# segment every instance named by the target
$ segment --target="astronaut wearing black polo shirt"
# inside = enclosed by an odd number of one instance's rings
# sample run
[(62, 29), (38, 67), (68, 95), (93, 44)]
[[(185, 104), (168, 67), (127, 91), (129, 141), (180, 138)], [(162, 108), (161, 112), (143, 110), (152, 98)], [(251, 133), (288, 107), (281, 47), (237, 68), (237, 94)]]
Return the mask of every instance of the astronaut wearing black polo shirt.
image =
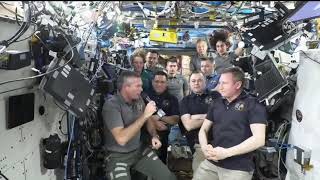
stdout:
[[(267, 120), (266, 108), (256, 100), (258, 99), (247, 94), (243, 91), (244, 79), (244, 73), (239, 67), (232, 67), (224, 70), (219, 81), (219, 92), (221, 93), (222, 97), (213, 102), (208, 111), (207, 116), (202, 125), (199, 134), (199, 139), (202, 150), (206, 157), (206, 160), (202, 162), (193, 177), (194, 180), (235, 180), (248, 180), (252, 179), (254, 164), (252, 160), (253, 153), (252, 152), (265, 144), (265, 132)], [(210, 129), (212, 130), (212, 140), (208, 142), (207, 136)]]
[(199, 165), (205, 158), (201, 150), (198, 139), (198, 133), (201, 126), (206, 116), (208, 108), (213, 101), (218, 97), (220, 97), (219, 93), (215, 91), (211, 92), (205, 91), (206, 83), (204, 75), (199, 71), (194, 71), (190, 76), (190, 88), (192, 93), (189, 95), (184, 97), (180, 103), (180, 112), (182, 124), (186, 131), (185, 134), (189, 145), (193, 153), (193, 160), (192, 165), (193, 173), (197, 169)]
[(167, 155), (168, 141), (168, 134), (169, 136), (171, 126), (177, 124), (179, 120), (179, 108), (178, 99), (174, 96), (168, 93), (168, 77), (166, 73), (162, 71), (159, 71), (155, 73), (155, 74), (152, 81), (152, 85), (153, 89), (152, 90), (149, 94), (150, 99), (154, 101), (155, 101), (156, 104), (158, 109), (162, 109), (165, 113), (166, 115), (160, 118), (158, 115), (154, 115), (151, 117), (154, 122), (154, 123), (159, 134), (162, 145), (158, 150), (158, 155), (162, 162), (166, 164)]

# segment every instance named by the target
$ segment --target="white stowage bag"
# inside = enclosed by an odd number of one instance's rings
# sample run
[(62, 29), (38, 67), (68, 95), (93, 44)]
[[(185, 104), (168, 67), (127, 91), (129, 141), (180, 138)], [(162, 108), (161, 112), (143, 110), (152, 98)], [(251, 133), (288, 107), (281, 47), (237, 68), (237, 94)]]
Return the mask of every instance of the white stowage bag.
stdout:
[[(320, 165), (320, 145), (319, 141), (320, 133), (320, 128), (319, 124), (320, 118), (320, 84), (315, 82), (320, 82), (320, 49), (305, 50), (305, 55), (302, 51), (300, 54), (300, 62), (298, 70), (296, 93), (295, 101), (292, 114), (292, 124), (289, 136), (289, 141), (288, 143), (299, 147), (307, 151), (311, 151), (310, 164), (314, 166), (310, 170), (302, 171), (301, 165), (294, 161), (295, 157), (297, 153), (294, 149), (290, 149), (287, 151), (286, 164), (288, 171), (286, 178), (286, 180), (318, 180), (320, 176), (320, 169), (318, 168)], [(299, 123), (298, 119), (301, 120)]]

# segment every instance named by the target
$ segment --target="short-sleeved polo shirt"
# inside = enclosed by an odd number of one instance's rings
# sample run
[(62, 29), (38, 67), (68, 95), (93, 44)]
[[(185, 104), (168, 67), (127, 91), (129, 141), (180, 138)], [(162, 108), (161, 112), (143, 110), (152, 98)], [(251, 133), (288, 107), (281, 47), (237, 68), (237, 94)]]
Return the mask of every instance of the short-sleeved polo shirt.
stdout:
[(143, 85), (143, 91), (147, 93), (151, 91), (152, 87), (152, 83), (153, 75), (152, 71), (146, 69), (142, 69), (144, 70), (142, 71), (140, 76), (141, 76), (142, 81)]
[[(267, 124), (267, 117), (266, 110), (264, 105), (260, 104), (256, 98), (250, 95), (243, 92), (236, 99), (229, 103), (225, 98), (219, 98), (213, 102), (208, 111), (207, 115), (207, 119), (213, 122), (212, 131), (212, 139), (211, 144), (215, 147), (220, 146), (218, 147), (229, 148), (235, 146), (241, 143), (247, 139), (252, 136), (250, 125), (255, 123), (262, 124)], [(252, 171), (254, 167), (253, 163), (252, 158), (253, 153), (251, 152), (246, 154), (235, 156), (221, 160), (217, 162), (211, 161), (214, 164), (220, 167), (233, 170)]]
[(150, 94), (149, 92), (149, 96), (151, 100), (155, 101), (157, 108), (162, 109), (166, 114), (166, 116), (179, 115), (179, 108), (178, 99), (174, 96), (168, 93), (170, 92), (166, 91), (164, 93), (160, 94), (156, 94), (156, 93), (153, 89)]
[(177, 96), (178, 101), (181, 101), (184, 96), (184, 91), (188, 90), (188, 83), (186, 79), (183, 75), (177, 74), (176, 76), (172, 77), (168, 77), (168, 90), (170, 94), (175, 96), (176, 98)]
[[(194, 115), (197, 114), (206, 114), (211, 103), (212, 103), (221, 95), (217, 92), (215, 91), (213, 92), (209, 92), (207, 91), (202, 94), (197, 94), (193, 93), (183, 98), (180, 104), (180, 115), (182, 116), (186, 114)], [(198, 137), (198, 133), (200, 128), (196, 129), (186, 132), (186, 130), (181, 130), (185, 132), (188, 143), (188, 144), (192, 149), (195, 143), (199, 143)]]
[(111, 132), (112, 129), (118, 127), (122, 127), (126, 128), (137, 120), (142, 114), (144, 110), (145, 106), (142, 97), (131, 103), (127, 103), (121, 95), (122, 94), (118, 93), (105, 102), (103, 107), (102, 114), (104, 122), (105, 130), (105, 146), (107, 150), (117, 152), (130, 152), (139, 148), (140, 144), (140, 132), (131, 139), (126, 145), (122, 146), (117, 143), (114, 137)]

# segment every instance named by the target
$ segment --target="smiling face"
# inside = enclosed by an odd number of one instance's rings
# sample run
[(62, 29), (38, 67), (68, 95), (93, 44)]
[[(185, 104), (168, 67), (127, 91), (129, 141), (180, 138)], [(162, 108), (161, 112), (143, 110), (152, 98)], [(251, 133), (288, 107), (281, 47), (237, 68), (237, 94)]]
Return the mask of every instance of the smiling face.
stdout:
[(135, 56), (132, 61), (132, 65), (133, 65), (135, 73), (136, 72), (141, 73), (144, 67), (144, 62), (142, 57), (136, 56)]
[(166, 76), (162, 75), (155, 75), (155, 76), (152, 82), (153, 88), (157, 94), (161, 94), (165, 92), (167, 89), (167, 80)]

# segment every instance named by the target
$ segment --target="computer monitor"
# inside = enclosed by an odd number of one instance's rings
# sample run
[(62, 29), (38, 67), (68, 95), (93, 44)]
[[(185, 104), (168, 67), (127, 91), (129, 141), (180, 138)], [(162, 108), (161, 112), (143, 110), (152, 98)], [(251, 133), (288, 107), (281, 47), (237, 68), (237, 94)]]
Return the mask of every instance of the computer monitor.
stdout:
[(297, 21), (313, 19), (319, 17), (320, 17), (320, 1), (308, 1), (304, 2), (298, 2), (295, 9), (291, 12), (288, 18), (291, 22), (297, 22)]

